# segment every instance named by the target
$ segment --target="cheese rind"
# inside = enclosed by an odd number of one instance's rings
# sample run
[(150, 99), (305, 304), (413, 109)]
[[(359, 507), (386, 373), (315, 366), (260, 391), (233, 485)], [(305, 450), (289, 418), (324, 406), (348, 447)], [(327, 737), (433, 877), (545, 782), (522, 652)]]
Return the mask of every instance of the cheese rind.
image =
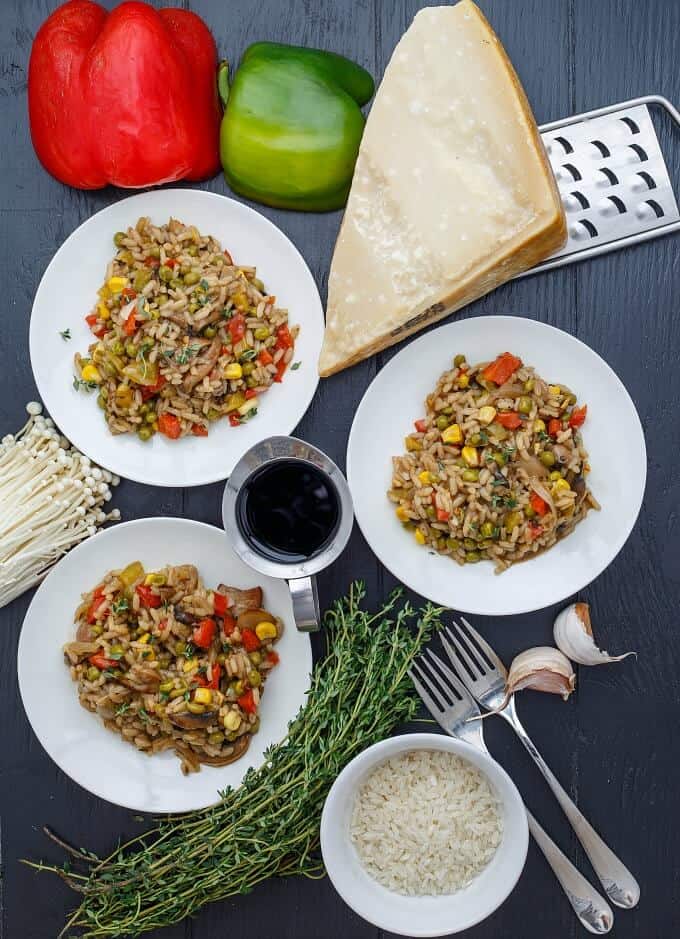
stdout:
[(421, 9), (395, 49), (369, 114), (356, 166), (351, 192), (331, 265), (325, 337), (319, 364), (320, 375), (328, 376), (371, 355), (479, 297), (553, 253), (566, 240), (566, 223), (558, 191), (527, 99), (503, 47), (472, 0), (462, 0), (456, 6)]

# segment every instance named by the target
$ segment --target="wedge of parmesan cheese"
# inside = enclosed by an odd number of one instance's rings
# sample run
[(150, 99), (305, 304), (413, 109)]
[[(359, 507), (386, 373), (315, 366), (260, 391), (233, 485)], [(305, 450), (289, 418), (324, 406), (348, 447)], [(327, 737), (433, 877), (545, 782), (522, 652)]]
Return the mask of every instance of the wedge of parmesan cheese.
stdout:
[(566, 240), (566, 223), (557, 188), (527, 99), (503, 47), (480, 11), (471, 0), (462, 0), (456, 6), (421, 9), (395, 49), (368, 117), (344, 219), (335, 249), (329, 280), (326, 332), (319, 364), (320, 375), (328, 376), (363, 359), (474, 300), (553, 253)]

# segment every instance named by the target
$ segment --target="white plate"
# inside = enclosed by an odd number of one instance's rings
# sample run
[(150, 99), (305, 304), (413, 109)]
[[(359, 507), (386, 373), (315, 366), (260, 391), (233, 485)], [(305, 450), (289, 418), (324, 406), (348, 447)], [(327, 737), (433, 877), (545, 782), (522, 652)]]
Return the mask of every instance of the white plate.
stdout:
[[(308, 635), (296, 631), (287, 583), (254, 573), (233, 554), (221, 529), (193, 521), (169, 518), (150, 518), (117, 525), (87, 540), (64, 557), (40, 586), (26, 614), (18, 645), (18, 675), (20, 692), (29, 722), (45, 750), (65, 773), (90, 792), (111, 802), (142, 812), (182, 812), (206, 807), (218, 802), (218, 791), (239, 785), (248, 768), (262, 765), (266, 748), (282, 740), (289, 724), (305, 701), (312, 667), (311, 647)], [(90, 590), (108, 570), (122, 567), (136, 559), (150, 569), (169, 564), (194, 563), (208, 588), (221, 582), (244, 587), (261, 585), (266, 608), (283, 620), (286, 629), (277, 647), (281, 661), (268, 680), (262, 700), (260, 729), (243, 758), (225, 767), (202, 766), (201, 771), (184, 777), (175, 753), (163, 752), (149, 757), (106, 728), (100, 718), (84, 709), (78, 701), (77, 688), (63, 659), (62, 646), (76, 636), (72, 618), (84, 592)]]
[[(512, 615), (540, 609), (568, 598), (596, 578), (616, 557), (633, 528), (641, 506), (646, 480), (646, 450), (642, 428), (633, 402), (616, 374), (594, 351), (567, 333), (539, 322), (512, 316), (486, 316), (453, 322), (431, 332), (408, 345), (385, 366), (370, 385), (357, 410), (348, 442), (347, 475), (358, 523), (373, 552), (396, 577), (423, 597), (460, 611), (482, 615)], [(404, 437), (413, 430), (413, 421), (425, 414), (425, 399), (457, 353), (464, 353), (470, 363), (487, 360), (504, 351), (513, 351), (547, 380), (566, 383), (589, 408), (583, 436), (592, 469), (588, 483), (603, 510), (590, 512), (569, 536), (539, 556), (495, 576), (490, 561), (461, 567), (444, 555), (431, 554), (403, 530), (386, 495), (391, 482), (391, 457), (404, 452)]]
[[(226, 478), (245, 451), (270, 435), (291, 433), (308, 408), (318, 385), (317, 363), (323, 336), (323, 311), (317, 287), (305, 261), (290, 240), (276, 226), (249, 207), (220, 195), (191, 189), (167, 189), (132, 196), (101, 211), (82, 224), (61, 246), (46, 270), (35, 297), (30, 324), (30, 357), (40, 395), (57, 426), (78, 448), (96, 462), (122, 477), (151, 485), (184, 487), (205, 484)], [(294, 357), (302, 363), (296, 371), (288, 370), (282, 383), (274, 386), (263, 398), (256, 418), (234, 429), (224, 419), (211, 426), (209, 438), (186, 437), (173, 442), (159, 434), (146, 444), (132, 434), (112, 436), (93, 395), (73, 390), (73, 357), (76, 350), (84, 354), (93, 340), (84, 318), (92, 309), (114, 249), (113, 234), (135, 224), (139, 216), (149, 216), (158, 224), (166, 223), (171, 216), (198, 227), (202, 233), (214, 235), (239, 263), (256, 266), (258, 274), (281, 306), (289, 309), (291, 322), (301, 326)], [(69, 328), (73, 339), (64, 342), (59, 332)]]
[[(321, 848), (326, 869), (335, 888), (347, 904), (362, 917), (382, 930), (410, 937), (427, 937), (448, 935), (470, 928), (488, 916), (502, 904), (514, 887), (524, 867), (528, 844), (528, 823), (522, 800), (514, 784), (500, 765), (488, 755), (457, 739), (437, 734), (407, 734), (382, 741), (368, 748), (348, 764), (332, 786), (324, 806), (321, 823)], [(375, 881), (365, 870), (351, 841), (350, 824), (357, 791), (371, 772), (386, 760), (412, 750), (439, 750), (455, 754), (473, 764), (486, 776), (498, 799), (503, 820), (503, 838), (488, 866), (466, 887), (452, 895), (434, 896), (406, 896), (394, 893)]]

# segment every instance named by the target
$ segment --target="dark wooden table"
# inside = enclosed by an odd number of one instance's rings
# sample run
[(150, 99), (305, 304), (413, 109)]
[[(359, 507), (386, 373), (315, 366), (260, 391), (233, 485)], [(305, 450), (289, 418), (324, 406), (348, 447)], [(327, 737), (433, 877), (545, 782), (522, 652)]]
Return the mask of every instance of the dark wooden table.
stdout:
[[(566, 705), (552, 696), (526, 694), (520, 704), (521, 715), (552, 768), (588, 817), (639, 877), (643, 897), (635, 912), (617, 912), (615, 930), (618, 937), (671, 937), (680, 928), (680, 880), (677, 856), (680, 672), (680, 641), (675, 634), (680, 593), (680, 475), (676, 469), (680, 443), (679, 240), (669, 238), (503, 287), (459, 314), (518, 313), (551, 323), (578, 336), (608, 360), (629, 389), (645, 426), (649, 456), (647, 495), (639, 522), (619, 558), (581, 596), (592, 604), (594, 622), (606, 648), (639, 650), (639, 658), (617, 666), (579, 670), (577, 692)], [(503, 41), (523, 81), (539, 123), (652, 91), (680, 102), (679, 48), (680, 4), (676, 0), (481, 0), (482, 7)], [(0, 7), (0, 112), (3, 137), (0, 155), (0, 259), (3, 293), (0, 335), (0, 435), (16, 430), (24, 421), (24, 404), (37, 396), (28, 360), (28, 324), (33, 295), (47, 264), (63, 240), (90, 215), (124, 195), (120, 191), (80, 192), (61, 186), (40, 167), (31, 148), (26, 109), (26, 72), (32, 37), (56, 0), (2, 0)], [(40, 831), (45, 822), (74, 842), (104, 852), (141, 825), (130, 813), (90, 796), (57, 770), (33, 736), (19, 699), (15, 666), (17, 638), (28, 601), (28, 594), (0, 612), (0, 711), (3, 726), (0, 766), (2, 872), (0, 930), (4, 939), (45, 939), (56, 935), (75, 899), (58, 880), (34, 873), (19, 863), (21, 857), (59, 857)], [(416, 0), (193, 0), (183, 3), (202, 15), (215, 35), (221, 55), (236, 60), (249, 42), (266, 38), (328, 48), (354, 57), (379, 78), (395, 44), (421, 3)], [(378, 938), (379, 931), (359, 919), (340, 900), (328, 882), (269, 881), (251, 895), (215, 906), (161, 934), (167, 939), (220, 939), (246, 935), (261, 939)], [(468, 934), (485, 939), (584, 936), (542, 857), (532, 844), (522, 880), (500, 911)], [(324, 448), (343, 467), (351, 417), (368, 383), (392, 353), (387, 352), (323, 383), (297, 434)], [(597, 884), (581, 849), (545, 784), (507, 727), (489, 721), (488, 740), (492, 751), (512, 774), (532, 810), (581, 869)], [(124, 482), (115, 497), (125, 519), (156, 515), (179, 515), (219, 524), (220, 485), (184, 490), (158, 490)], [(290, 236), (309, 262), (323, 295), (340, 215), (303, 215), (260, 209)], [(332, 601), (357, 576), (366, 580), (372, 600), (395, 586), (356, 530), (341, 560), (319, 580), (322, 602)], [(550, 643), (554, 609), (527, 616), (478, 623), (506, 657), (530, 645)], [(680, 179), (680, 148), (665, 126), (660, 136), (675, 180)], [(227, 185), (219, 176), (204, 187), (225, 194)], [(626, 441), (611, 460), (626, 459)]]

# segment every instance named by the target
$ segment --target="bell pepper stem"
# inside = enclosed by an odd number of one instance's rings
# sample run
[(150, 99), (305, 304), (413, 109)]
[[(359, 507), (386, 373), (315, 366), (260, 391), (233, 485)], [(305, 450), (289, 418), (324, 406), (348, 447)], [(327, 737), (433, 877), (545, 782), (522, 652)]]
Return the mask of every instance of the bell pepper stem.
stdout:
[(222, 103), (223, 108), (226, 108), (228, 101), (230, 89), (229, 78), (229, 64), (227, 60), (222, 60), (219, 64), (218, 68), (217, 81), (219, 95)]

